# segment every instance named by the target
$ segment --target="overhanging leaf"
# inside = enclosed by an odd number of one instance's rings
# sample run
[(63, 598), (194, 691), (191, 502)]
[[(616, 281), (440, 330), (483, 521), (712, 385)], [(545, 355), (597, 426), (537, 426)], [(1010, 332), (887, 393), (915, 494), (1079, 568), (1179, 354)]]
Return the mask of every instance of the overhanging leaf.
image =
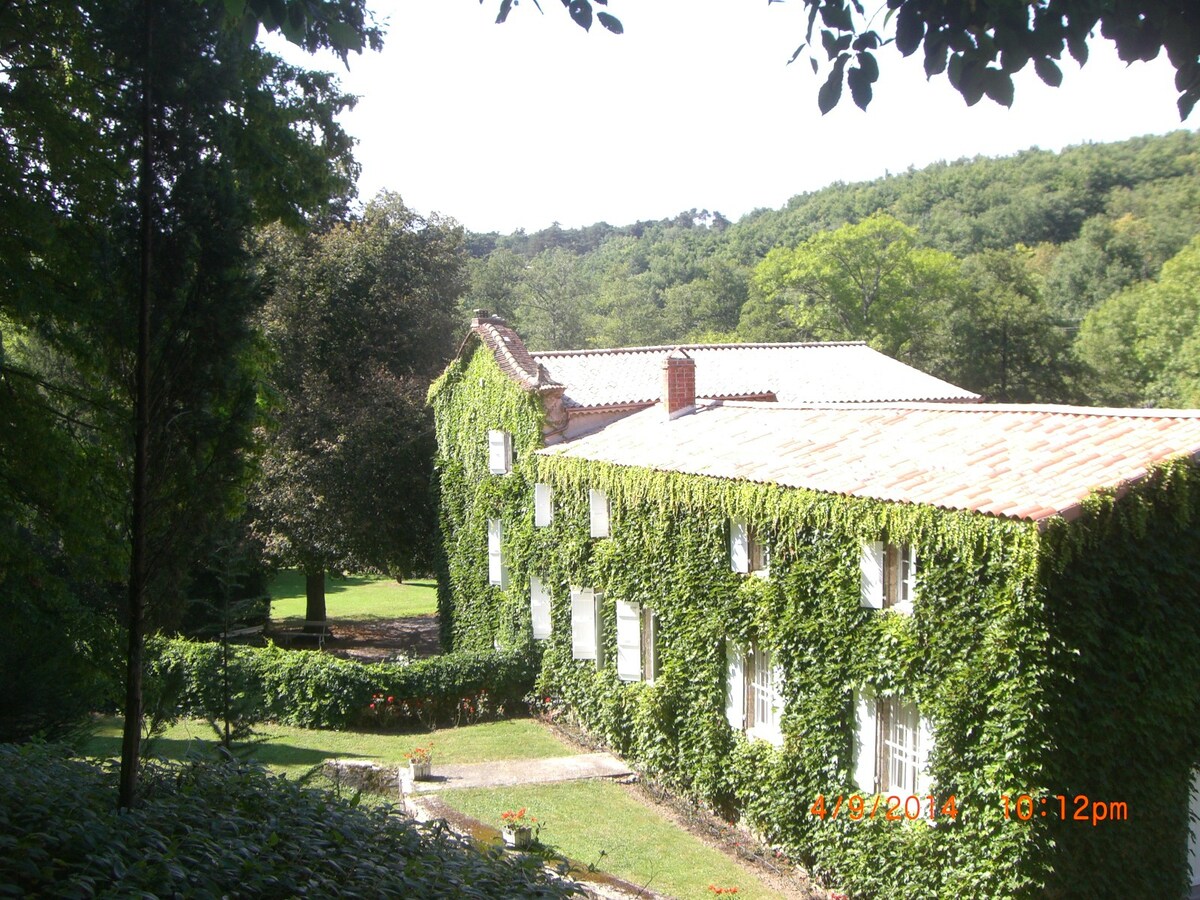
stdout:
[(825, 83), (818, 92), (818, 106), (823, 116), (836, 106), (842, 95), (842, 79), (847, 57), (843, 54), (835, 63)]
[(924, 69), (928, 78), (941, 73), (946, 70), (949, 51), (948, 43), (942, 34), (938, 33), (929, 36), (925, 43), (925, 52)]
[(1062, 72), (1056, 63), (1050, 59), (1040, 57), (1034, 60), (1034, 66), (1036, 72), (1043, 82), (1052, 87), (1057, 87), (1061, 85), (1063, 78)]
[(850, 9), (845, 3), (838, 0), (825, 0), (820, 7), (820, 14), (822, 21), (827, 27), (836, 29), (840, 31), (852, 31), (853, 25)]
[(590, 30), (593, 18), (593, 12), (589, 0), (570, 0), (568, 7), (571, 17), (575, 23), (586, 31)]
[(925, 34), (925, 26), (914, 6), (910, 4), (900, 8), (896, 21), (896, 46), (904, 56), (908, 56), (915, 52)]
[(1011, 107), (1014, 97), (1014, 87), (1011, 76), (999, 70), (989, 68), (984, 70), (983, 85), (984, 91), (990, 99), (1006, 107)]
[(871, 82), (860, 68), (853, 67), (848, 70), (846, 82), (850, 89), (853, 101), (859, 108), (865, 111), (872, 98), (872, 89)]
[(1089, 54), (1089, 50), (1087, 45), (1085, 36), (1081, 34), (1072, 34), (1067, 37), (1067, 43), (1068, 49), (1073, 59), (1081, 66), (1087, 62)]
[(623, 34), (623, 27), (620, 21), (614, 16), (606, 12), (601, 11), (597, 13), (597, 17), (602, 26), (614, 34)]
[(866, 52), (859, 52), (856, 61), (868, 84), (873, 84), (878, 80), (879, 74), (879, 66), (873, 54)]

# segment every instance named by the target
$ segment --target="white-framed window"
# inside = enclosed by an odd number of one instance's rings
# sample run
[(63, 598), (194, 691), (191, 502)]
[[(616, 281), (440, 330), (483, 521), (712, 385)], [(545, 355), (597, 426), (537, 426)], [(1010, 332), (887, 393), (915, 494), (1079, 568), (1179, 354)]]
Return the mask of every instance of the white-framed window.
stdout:
[(650, 607), (643, 606), (641, 610), (642, 624), (642, 639), (641, 643), (642, 657), (642, 679), (648, 683), (654, 683), (657, 679), (659, 671), (658, 642), (659, 621), (657, 611)]
[(605, 492), (595, 489), (589, 489), (590, 536), (594, 538), (606, 538), (610, 536), (610, 505), (609, 500)]
[(533, 636), (535, 640), (543, 640), (548, 638), (552, 635), (551, 594), (539, 576), (530, 576), (530, 604)]
[(768, 546), (755, 529), (742, 519), (731, 519), (730, 524), (730, 563), (733, 571), (745, 574), (750, 573), (763, 577), (769, 576), (770, 554)]
[(917, 590), (917, 558), (915, 548), (910, 545), (874, 541), (863, 544), (860, 561), (861, 579), (861, 606), (879, 609), (892, 608), (899, 612), (911, 613)]
[(535, 513), (535, 527), (546, 527), (552, 523), (553, 516), (552, 493), (550, 485), (542, 483), (535, 483), (534, 487)]
[(603, 662), (603, 655), (600, 610), (602, 599), (602, 593), (583, 587), (571, 587), (572, 659), (594, 660), (599, 668)]
[(488, 563), (489, 583), (506, 589), (508, 578), (507, 568), (504, 563), (502, 551), (503, 525), (501, 518), (490, 518), (488, 522)]
[(782, 745), (781, 719), (784, 705), (781, 693), (783, 678), (782, 669), (774, 662), (768, 648), (755, 642), (744, 644), (726, 641), (727, 676), (726, 681), (726, 716), (732, 728), (745, 731), (749, 736), (765, 740), (777, 746)]
[(488, 431), (489, 463), (489, 473), (494, 474), (507, 474), (511, 472), (513, 461), (512, 439), (511, 434), (505, 431), (493, 429)]
[(657, 615), (652, 608), (624, 601), (616, 601), (617, 672), (622, 681), (644, 681), (652, 684), (657, 676), (658, 665), (657, 650)]
[(931, 781), (928, 774), (928, 759), (933, 746), (933, 735), (930, 720), (921, 717), (916, 706), (900, 697), (879, 697), (867, 688), (856, 696), (856, 743), (855, 782), (859, 789), (871, 793), (912, 794), (923, 796), (931, 791)]

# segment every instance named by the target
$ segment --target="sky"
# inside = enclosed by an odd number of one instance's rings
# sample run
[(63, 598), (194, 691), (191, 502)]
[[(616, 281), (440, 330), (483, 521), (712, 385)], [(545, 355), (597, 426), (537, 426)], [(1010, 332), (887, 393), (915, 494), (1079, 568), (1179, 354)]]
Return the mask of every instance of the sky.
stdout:
[(961, 157), (1008, 155), (1033, 146), (1051, 150), (1086, 142), (1105, 142), (1188, 127), (1178, 119), (1172, 69), (1164, 56), (1150, 63), (1121, 64), (1110, 43), (1097, 36), (1083, 69), (1065, 56), (1061, 88), (1044, 86), (1029, 66), (1016, 77), (1016, 100), (1010, 111), (985, 98), (970, 109), (942, 76), (926, 81), (918, 54), (906, 60), (891, 46), (877, 53), (882, 74), (867, 112), (858, 110), (847, 95), (835, 110), (821, 117), (815, 100), (824, 75), (814, 76), (805, 56), (786, 64), (804, 36), (806, 19), (800, 2), (768, 4), (765, 0), (611, 0), (607, 8), (623, 21), (624, 35), (614, 35), (595, 24), (589, 34), (575, 26), (559, 1), (519, 2), (504, 25), (493, 23), (500, 0), (376, 0), (370, 4), (387, 29), (383, 52), (351, 56), (348, 70), (332, 56), (314, 61), (288, 51), (289, 59), (338, 72), (343, 87), (360, 98), (356, 108), (342, 117), (343, 126), (358, 140), (359, 196), (367, 200), (381, 190), (397, 191), (416, 212), (451, 216), (472, 231), (535, 231), (556, 222), (565, 227), (666, 218), (691, 208), (719, 211), (732, 221), (757, 208), (781, 208), (791, 196), (841, 181), (860, 181)]

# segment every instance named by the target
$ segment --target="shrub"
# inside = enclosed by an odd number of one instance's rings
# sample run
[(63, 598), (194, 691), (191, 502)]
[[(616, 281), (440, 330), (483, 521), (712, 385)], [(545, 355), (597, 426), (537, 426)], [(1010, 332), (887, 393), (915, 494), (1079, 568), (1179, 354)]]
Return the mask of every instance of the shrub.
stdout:
[[(364, 664), (310, 651), (290, 651), (271, 646), (264, 648), (230, 647), (229, 688), (245, 718), (255, 721), (274, 721), (299, 727), (320, 728), (454, 724), (464, 719), (477, 720), (482, 710), (493, 713), (518, 706), (533, 684), (537, 662), (525, 651), (488, 651), (453, 653), (405, 664), (388, 663)], [(176, 711), (182, 715), (217, 718), (222, 710), (221, 644), (174, 639), (154, 643), (148, 678), (156, 684), (176, 680), (181, 684)], [(376, 694), (394, 698), (395, 713), (384, 717), (370, 707)]]
[(510, 857), (478, 847), (446, 830), (444, 823), (418, 824), (398, 815), (393, 807), (366, 808), (251, 767), (234, 764), (148, 764), (143, 773), (143, 803), (131, 812), (116, 811), (116, 772), (66, 757), (59, 751), (42, 745), (0, 745), (0, 894), (15, 896), (262, 896), (567, 897), (578, 889), (543, 872), (539, 860)]

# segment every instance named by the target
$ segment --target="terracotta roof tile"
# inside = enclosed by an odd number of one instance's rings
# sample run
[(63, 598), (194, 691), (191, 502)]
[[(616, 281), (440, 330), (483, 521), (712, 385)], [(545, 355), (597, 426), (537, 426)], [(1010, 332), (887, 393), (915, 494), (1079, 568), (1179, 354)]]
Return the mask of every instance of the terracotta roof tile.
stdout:
[(527, 389), (537, 391), (550, 391), (562, 389), (562, 385), (552, 379), (530, 354), (519, 336), (502, 318), (490, 316), (482, 312), (472, 320), (468, 340), (473, 334), (492, 352), (499, 366), (504, 373)]
[(660, 408), (648, 409), (612, 423), (595, 433), (539, 452), (661, 470), (735, 478), (841, 494), (975, 511), (1011, 518), (1041, 521), (1058, 514), (1071, 518), (1085, 497), (1099, 489), (1115, 489), (1143, 478), (1150, 467), (1173, 456), (1200, 459), (1200, 410), (1121, 410), (1068, 407), (929, 403), (790, 407), (768, 403), (716, 402), (699, 406), (694, 413), (668, 421)]
[(531, 357), (543, 366), (551, 378), (565, 385), (564, 404), (571, 409), (590, 409), (651, 404), (659, 401), (662, 388), (662, 361), (672, 350), (681, 349), (696, 361), (697, 394), (701, 399), (774, 396), (780, 403), (975, 400), (978, 396), (885, 356), (862, 343), (844, 343), (694, 345), (544, 352), (534, 353)]

